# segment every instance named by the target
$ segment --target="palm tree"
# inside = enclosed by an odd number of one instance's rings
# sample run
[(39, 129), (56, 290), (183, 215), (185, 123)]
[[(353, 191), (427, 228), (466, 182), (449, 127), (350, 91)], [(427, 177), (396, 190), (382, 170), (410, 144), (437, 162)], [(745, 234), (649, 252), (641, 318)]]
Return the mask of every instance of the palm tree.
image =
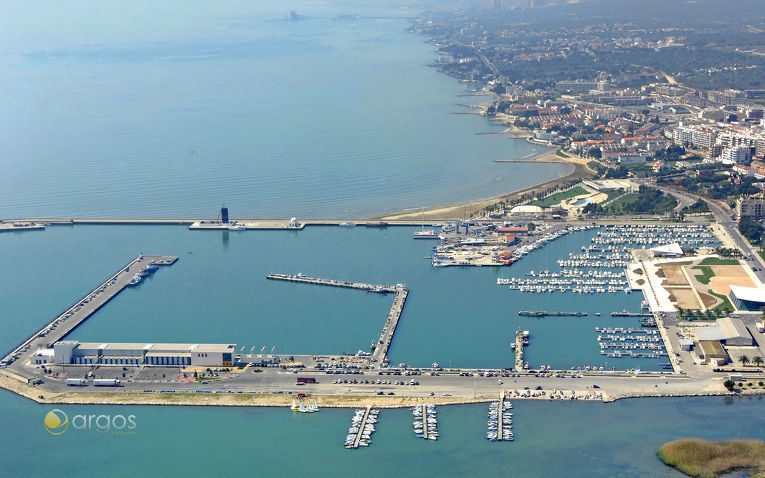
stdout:
[(762, 366), (765, 361), (764, 361), (762, 357), (758, 355), (759, 356), (756, 356), (752, 359), (752, 363), (757, 367), (758, 367)]
[(745, 355), (743, 355), (739, 357), (739, 362), (744, 366), (748, 365), (750, 363), (750, 359)]

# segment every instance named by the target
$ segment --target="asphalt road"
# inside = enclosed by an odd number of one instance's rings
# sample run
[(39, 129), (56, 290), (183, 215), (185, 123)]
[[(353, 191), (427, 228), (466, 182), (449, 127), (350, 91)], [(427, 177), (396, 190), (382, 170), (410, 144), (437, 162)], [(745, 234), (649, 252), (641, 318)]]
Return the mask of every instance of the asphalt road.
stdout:
[(683, 203), (693, 203), (700, 199), (704, 200), (708, 205), (716, 221), (735, 245), (741, 250), (746, 258), (746, 263), (750, 267), (761, 282), (765, 282), (765, 262), (759, 255), (755, 249), (738, 231), (738, 224), (727, 211), (714, 202), (684, 191), (679, 191), (651, 183), (651, 186), (659, 189), (678, 198)]
[[(259, 373), (251, 369), (229, 374), (223, 373), (206, 383), (177, 381), (179, 369), (148, 367), (122, 369), (114, 366), (100, 366), (93, 369), (96, 378), (119, 378), (123, 384), (121, 388), (91, 386), (80, 388), (66, 386), (64, 376), (49, 378), (39, 371), (35, 374), (42, 378), (41, 394), (77, 391), (100, 392), (126, 391), (130, 392), (255, 393), (289, 393), (306, 392), (325, 395), (347, 395), (374, 396), (378, 394), (421, 397), (432, 396), (449, 396), (469, 398), (494, 398), (500, 389), (521, 391), (527, 387), (533, 391), (538, 387), (547, 390), (603, 392), (612, 397), (651, 395), (680, 395), (699, 394), (720, 389), (721, 378), (703, 374), (694, 377), (669, 373), (629, 374), (622, 372), (593, 372), (575, 371), (517, 374), (510, 371), (501, 371), (508, 376), (479, 376), (475, 371), (468, 377), (455, 372), (420, 371), (420, 375), (406, 376), (404, 371), (399, 375), (369, 370), (356, 374), (327, 374), (322, 371), (302, 370), (296, 373), (276, 367), (260, 369)], [(70, 377), (83, 377), (89, 368), (84, 366), (66, 366), (63, 371)], [(314, 384), (296, 385), (297, 375), (315, 377), (318, 383)], [(332, 383), (337, 380), (371, 383)], [(417, 381), (419, 385), (409, 385), (410, 380)], [(396, 385), (396, 381), (407, 383)]]

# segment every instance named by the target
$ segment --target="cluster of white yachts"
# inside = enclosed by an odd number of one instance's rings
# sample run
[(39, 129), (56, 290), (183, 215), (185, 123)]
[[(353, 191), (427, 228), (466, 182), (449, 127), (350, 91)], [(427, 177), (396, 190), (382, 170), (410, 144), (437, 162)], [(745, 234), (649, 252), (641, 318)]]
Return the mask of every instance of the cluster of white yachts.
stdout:
[[(368, 447), (370, 443), (372, 434), (375, 430), (375, 424), (380, 410), (370, 409), (367, 415), (367, 409), (356, 409), (352, 420), (352, 424), (348, 431), (344, 445), (347, 448), (354, 448), (358, 446)], [(356, 446), (356, 440), (360, 433), (358, 443)], [(366, 414), (366, 422), (364, 419)]]
[(628, 285), (625, 279), (611, 278), (599, 278), (588, 276), (578, 278), (570, 276), (565, 277), (549, 276), (551, 277), (527, 278), (512, 278), (506, 279), (502, 278), (497, 281), (501, 285), (508, 285), (511, 290), (518, 290), (521, 292), (540, 293), (547, 292), (571, 292), (584, 294), (597, 293), (612, 293), (623, 292)]
[(636, 244), (650, 247), (675, 243), (696, 248), (716, 247), (719, 243), (710, 230), (702, 225), (686, 225), (650, 224), (648, 225), (628, 225), (608, 226), (605, 231), (598, 231), (597, 236), (592, 239), (592, 243), (601, 245), (612, 244)]
[(508, 410), (512, 410), (512, 403), (506, 401), (501, 404), (497, 401), (490, 403), (487, 423), (488, 429), (486, 437), (489, 441), (514, 441), (514, 436), (512, 429), (512, 423), (513, 413)]
[(423, 405), (417, 405), (411, 409), (414, 417), (413, 425), (415, 436), (421, 438), (432, 440), (438, 440), (439, 435), (437, 427), (438, 423), (436, 408), (434, 405), (425, 405), (423, 410)]

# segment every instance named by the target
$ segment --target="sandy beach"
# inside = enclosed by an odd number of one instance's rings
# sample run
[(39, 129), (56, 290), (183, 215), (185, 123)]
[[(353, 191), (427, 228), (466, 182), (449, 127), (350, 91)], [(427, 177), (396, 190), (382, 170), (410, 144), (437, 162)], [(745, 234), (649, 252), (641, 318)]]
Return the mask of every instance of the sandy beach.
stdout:
[[(428, 209), (423, 212), (421, 210), (377, 216), (370, 218), (384, 221), (403, 220), (416, 220), (424, 218), (428, 220), (439, 220), (462, 219), (469, 217), (471, 212), (479, 211), (486, 207), (502, 201), (516, 199), (527, 193), (534, 195), (558, 184), (564, 184), (572, 180), (585, 178), (591, 176), (594, 172), (587, 166), (588, 160), (575, 157), (569, 157), (565, 158), (557, 155), (555, 149), (551, 149), (528, 161), (552, 162), (571, 165), (570, 172), (564, 176), (501, 195), (453, 205), (447, 205)], [(511, 135), (518, 134), (523, 131), (523, 137), (528, 137), (530, 132), (512, 128)]]

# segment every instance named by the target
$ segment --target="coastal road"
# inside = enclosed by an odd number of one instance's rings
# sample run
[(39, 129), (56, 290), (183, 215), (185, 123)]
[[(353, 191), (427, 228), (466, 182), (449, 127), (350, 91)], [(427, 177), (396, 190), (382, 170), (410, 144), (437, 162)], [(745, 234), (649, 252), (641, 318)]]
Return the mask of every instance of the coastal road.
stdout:
[[(765, 282), (765, 262), (759, 255), (755, 249), (738, 231), (738, 223), (731, 217), (730, 213), (713, 201), (684, 191), (680, 191), (662, 186), (654, 183), (650, 183), (651, 186), (659, 189), (678, 198), (679, 200), (692, 203), (698, 200), (704, 200), (708, 205), (717, 223), (725, 234), (738, 249), (740, 249), (746, 258), (746, 262), (761, 282)], [(648, 182), (640, 182), (645, 184)]]
[[(41, 394), (86, 391), (91, 393), (136, 392), (154, 393), (158, 392), (187, 393), (289, 393), (306, 392), (319, 395), (372, 397), (380, 394), (412, 397), (447, 396), (467, 398), (495, 398), (501, 389), (522, 391), (527, 388), (533, 392), (538, 387), (548, 392), (552, 390), (586, 392), (602, 392), (611, 397), (670, 395), (691, 395), (722, 392), (722, 377), (692, 377), (660, 373), (646, 374), (563, 372), (544, 374), (515, 374), (508, 372), (509, 376), (501, 377), (503, 383), (499, 384), (500, 377), (465, 376), (457, 373), (424, 374), (415, 376), (395, 375), (381, 375), (376, 371), (366, 371), (362, 374), (329, 375), (318, 371), (300, 371), (299, 375), (316, 377), (318, 384), (296, 385), (296, 374), (279, 368), (267, 368), (257, 373), (253, 371), (233, 373), (231, 377), (210, 378), (206, 383), (191, 381), (178, 381), (178, 369), (151, 367), (123, 371), (121, 367), (101, 366), (92, 370), (96, 378), (119, 378), (124, 386), (119, 388), (105, 387), (67, 387), (63, 375), (56, 378), (42, 377), (44, 382), (40, 387)], [(67, 376), (83, 377), (87, 369), (80, 366), (66, 366)], [(371, 383), (332, 383), (337, 380), (354, 380)], [(410, 380), (417, 381), (420, 385), (409, 385)], [(396, 381), (408, 383), (396, 385)]]

